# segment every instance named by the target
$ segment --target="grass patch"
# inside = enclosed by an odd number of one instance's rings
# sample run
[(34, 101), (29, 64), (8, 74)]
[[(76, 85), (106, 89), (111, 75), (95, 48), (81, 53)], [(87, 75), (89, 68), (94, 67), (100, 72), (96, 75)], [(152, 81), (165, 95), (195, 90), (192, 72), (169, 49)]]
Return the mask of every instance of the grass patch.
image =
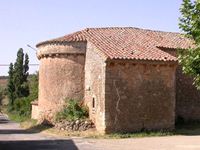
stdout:
[(10, 120), (14, 121), (19, 123), (24, 121), (28, 119), (27, 118), (18, 116), (19, 115), (11, 114), (9, 113), (8, 115)]
[(92, 131), (83, 131), (81, 132), (77, 131), (75, 132), (61, 131), (53, 128), (53, 129), (48, 130), (48, 132), (56, 135), (68, 137), (73, 137), (71, 136), (80, 137), (88, 138), (103, 139), (118, 139), (131, 138), (135, 138), (152, 137), (156, 137), (167, 136), (171, 136), (175, 134), (172, 132), (149, 132), (133, 133), (128, 133), (124, 134), (120, 133), (110, 134), (106, 134), (104, 135), (91, 130)]
[(134, 138), (155, 137), (171, 136), (178, 135), (200, 135), (200, 122), (190, 122), (180, 126), (177, 126), (176, 130), (172, 131), (148, 131), (133, 133), (122, 133), (106, 134), (104, 135), (96, 132), (94, 129), (86, 131), (75, 131), (71, 132), (67, 131), (62, 131), (48, 126), (42, 125), (35, 125), (37, 124), (33, 121), (28, 120), (28, 121), (22, 123), (22, 127), (31, 130), (35, 130), (33, 131), (38, 132), (45, 131), (45, 133), (63, 137), (82, 137), (86, 138), (103, 139), (115, 139)]
[(24, 121), (20, 123), (21, 127), (26, 129), (31, 128), (37, 125), (37, 120), (31, 119)]
[(172, 136), (177, 135), (200, 135), (200, 122), (192, 122), (186, 123), (183, 125), (181, 125), (177, 126), (176, 130), (169, 132), (171, 131), (146, 131), (134, 133), (123, 133), (107, 134), (103, 135), (96, 132), (94, 129), (86, 131), (75, 131), (71, 132), (67, 131), (62, 131), (55, 128), (52, 128), (52, 126), (42, 125), (38, 125), (36, 120), (29, 119), (24, 121), (23, 121), (19, 124), (28, 131), (29, 131), (33, 133), (45, 132), (45, 133), (63, 137), (82, 137), (86, 138), (103, 139), (115, 139), (134, 138), (154, 137)]
[(12, 112), (5, 113), (8, 115), (8, 116), (10, 120), (20, 123), (25, 121), (30, 120), (30, 118), (26, 116), (19, 116), (19, 115)]
[(2, 112), (8, 116), (10, 120), (20, 123), (25, 121), (30, 120), (30, 117), (26, 116), (20, 116), (17, 112), (16, 114), (13, 110), (13, 112), (9, 112), (7, 108), (7, 106), (1, 106), (1, 108), (0, 108)]
[(104, 135), (104, 138), (112, 138), (116, 139), (127, 138), (136, 138), (151, 137), (156, 137), (167, 136), (171, 136), (175, 134), (172, 132), (163, 132), (159, 131), (155, 132), (157, 131), (153, 132), (153, 131), (151, 132), (146, 132), (130, 133), (126, 133), (124, 134), (120, 133), (110, 134)]
[(177, 125), (175, 130), (173, 131), (146, 131), (134, 133), (123, 133), (107, 134), (103, 135), (98, 133), (93, 130), (80, 132), (75, 132), (61, 131), (57, 129), (51, 128), (53, 129), (47, 130), (47, 132), (52, 134), (61, 136), (70, 137), (72, 136), (89, 138), (104, 139), (116, 139), (131, 138), (135, 138), (154, 137), (161, 137), (165, 136), (184, 135), (200, 135), (200, 122), (185, 122), (185, 123), (181, 125)]
[(36, 133), (40, 132), (44, 132), (50, 134), (59, 136), (64, 137), (82, 137), (87, 138), (104, 139), (115, 139), (132, 138), (136, 138), (151, 137), (168, 136), (176, 135), (173, 133), (175, 132), (167, 132), (163, 131), (157, 132), (146, 132), (130, 133), (122, 134), (124, 133), (107, 134), (103, 135), (99, 133), (95, 132), (97, 131), (93, 129), (86, 131), (62, 131), (55, 128), (50, 127), (52, 126), (42, 125), (37, 125), (37, 121), (35, 120), (30, 120), (30, 119), (23, 122), (21, 122), (21, 127), (25, 128), (28, 131)]
[(37, 120), (31, 119), (30, 120), (26, 120), (26, 121), (20, 123), (20, 126), (25, 129), (26, 129), (26, 131), (33, 133), (37, 133), (42, 132), (51, 128), (53, 127), (51, 126), (44, 125), (40, 124), (37, 124)]

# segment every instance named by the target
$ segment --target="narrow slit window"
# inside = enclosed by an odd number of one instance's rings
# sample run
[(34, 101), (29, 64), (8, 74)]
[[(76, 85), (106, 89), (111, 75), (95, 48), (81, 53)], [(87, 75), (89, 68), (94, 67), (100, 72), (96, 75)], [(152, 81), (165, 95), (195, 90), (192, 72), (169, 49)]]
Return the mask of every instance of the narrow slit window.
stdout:
[(93, 96), (92, 103), (92, 108), (95, 108), (95, 98)]

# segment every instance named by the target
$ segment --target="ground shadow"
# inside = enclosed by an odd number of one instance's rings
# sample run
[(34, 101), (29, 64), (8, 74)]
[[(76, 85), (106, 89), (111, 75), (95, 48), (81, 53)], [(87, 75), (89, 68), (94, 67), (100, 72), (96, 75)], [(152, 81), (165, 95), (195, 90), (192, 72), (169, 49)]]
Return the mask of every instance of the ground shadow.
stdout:
[(41, 124), (34, 126), (27, 129), (4, 129), (0, 130), (0, 134), (28, 134), (39, 133), (50, 128), (52, 128), (52, 126), (48, 125), (39, 125)]
[[(0, 150), (78, 150), (78, 149), (73, 141), (69, 139), (65, 140), (53, 139), (47, 140), (43, 139), (45, 140), (22, 140), (4, 141), (0, 141)], [(10, 136), (12, 136), (12, 134), (32, 134), (41, 132), (48, 129), (52, 127), (51, 125), (45, 125), (39, 124), (27, 129), (22, 129), (18, 128), (14, 129), (0, 129), (0, 134), (6, 134)], [(7, 119), (8, 118), (0, 114), (0, 124), (11, 124), (14, 123)], [(8, 125), (11, 126), (13, 125)]]
[(7, 118), (0, 112), (0, 124), (4, 124), (12, 122)]
[(49, 129), (53, 127), (53, 125), (48, 125), (38, 124), (36, 125), (31, 127), (27, 129), (26, 128), (26, 132), (31, 133), (39, 133), (45, 130)]
[(6, 119), (1, 119), (0, 121), (0, 125), (1, 124), (9, 123), (10, 122)]
[(77, 146), (75, 144), (72, 140), (33, 140), (29, 141), (0, 141), (0, 149), (3, 150), (78, 150)]
[(184, 122), (176, 125), (176, 129), (175, 132), (174, 130), (175, 134), (184, 135), (191, 136), (200, 135), (200, 122), (198, 121), (192, 121), (188, 122)]
[[(0, 129), (0, 134), (28, 134), (35, 133), (39, 133), (43, 131), (53, 127), (52, 125), (48, 124), (38, 124), (36, 125), (31, 127), (27, 129)], [(0, 115), (0, 125), (3, 124), (11, 124), (15, 122), (10, 121), (5, 115), (1, 114)]]

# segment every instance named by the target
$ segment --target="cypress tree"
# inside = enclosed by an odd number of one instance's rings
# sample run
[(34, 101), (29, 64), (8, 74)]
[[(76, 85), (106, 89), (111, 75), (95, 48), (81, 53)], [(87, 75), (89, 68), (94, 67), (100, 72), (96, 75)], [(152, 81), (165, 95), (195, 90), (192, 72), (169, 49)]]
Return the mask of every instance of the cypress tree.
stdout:
[(29, 88), (28, 81), (29, 71), (28, 73), (29, 67), (29, 59), (28, 54), (25, 54), (25, 59), (23, 69), (23, 78), (22, 91), (21, 90), (22, 96), (24, 96), (25, 97), (29, 95)]
[(7, 90), (9, 101), (9, 106), (13, 106), (14, 101), (16, 97), (15, 96), (15, 87), (13, 78), (14, 72), (13, 68), (13, 64), (11, 62), (9, 69), (9, 73), (8, 71), (9, 77), (7, 86)]
[(14, 67), (12, 63), (11, 62), (9, 69), (9, 79), (7, 88), (8, 90), (9, 103), (11, 110), (15, 100), (20, 98), (29, 96), (29, 89), (28, 80), (29, 72), (28, 74), (29, 68), (29, 59), (28, 54), (25, 54), (25, 56), (22, 48), (20, 48), (17, 53), (17, 57), (16, 61), (14, 65)]
[(23, 75), (23, 71), (24, 57), (23, 49), (21, 48), (20, 48), (17, 53), (17, 57), (16, 61), (14, 65), (14, 74), (13, 78), (15, 86), (15, 93), (17, 98), (19, 98), (23, 97), (22, 90), (23, 79), (24, 79)]
[(28, 54), (25, 54), (25, 61), (24, 58), (24, 53), (22, 48), (20, 48), (17, 54), (17, 58), (14, 66), (14, 72), (13, 79), (15, 87), (15, 92), (16, 98), (18, 98), (25, 97), (29, 95), (28, 76), (30, 74), (28, 73), (29, 67), (29, 59)]
[(24, 66), (23, 70), (24, 68), (23, 72), (24, 76), (23, 74), (24, 78), (24, 82), (28, 82), (27, 81), (29, 75), (29, 71), (28, 73), (29, 69), (29, 58), (28, 54), (25, 54), (25, 59)]

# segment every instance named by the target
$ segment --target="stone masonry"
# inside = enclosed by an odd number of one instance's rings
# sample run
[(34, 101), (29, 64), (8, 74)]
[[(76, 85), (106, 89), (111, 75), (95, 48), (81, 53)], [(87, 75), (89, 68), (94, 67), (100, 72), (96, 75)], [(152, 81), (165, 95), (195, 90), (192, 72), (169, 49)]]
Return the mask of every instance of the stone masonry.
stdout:
[(83, 100), (84, 92), (84, 74), (85, 52), (85, 43), (72, 43), (74, 42), (63, 45), (53, 45), (41, 46), (37, 54), (40, 60), (39, 77), (39, 102), (38, 100), (39, 117), (44, 118), (49, 121), (53, 118), (53, 116), (62, 106), (64, 100), (71, 99), (75, 99), (80, 101)]
[(95, 48), (93, 44), (89, 42), (88, 42), (87, 46), (87, 50), (85, 68), (85, 102), (86, 104), (89, 108), (89, 115), (95, 124), (95, 125), (99, 132), (104, 132), (106, 127), (105, 126), (105, 78), (106, 64), (105, 62), (95, 50)]
[[(186, 121), (199, 121), (200, 119), (200, 93), (193, 84), (193, 78), (183, 73), (182, 70), (181, 66), (179, 65), (176, 70), (176, 118), (182, 119)], [(176, 57), (177, 57), (177, 51), (174, 49), (164, 48), (166, 49), (162, 49), (165, 51)]]
[(176, 57), (176, 48), (186, 49), (192, 45), (192, 41), (177, 33), (154, 31), (128, 27), (129, 28), (119, 28), (95, 28), (87, 29), (70, 34), (63, 37), (43, 42), (37, 45), (38, 49), (37, 56), (40, 61), (39, 76), (39, 94), (38, 103), (33, 103), (32, 117), (51, 122), (55, 114), (63, 105), (65, 99), (74, 99), (84, 103), (89, 109), (89, 116), (95, 125), (98, 132), (104, 133), (127, 132), (135, 132), (145, 130), (171, 130), (175, 128), (175, 121), (176, 117), (181, 117), (186, 120), (200, 120), (200, 92), (196, 90), (192, 83), (192, 79), (182, 74), (181, 70)]
[(131, 132), (143, 130), (152, 130), (165, 129), (169, 130), (174, 129), (175, 117), (175, 73), (177, 64), (173, 64), (142, 62), (131, 62), (118, 61), (114, 62), (110, 62), (107, 66), (106, 71), (106, 99), (105, 109), (106, 115), (106, 132)]

